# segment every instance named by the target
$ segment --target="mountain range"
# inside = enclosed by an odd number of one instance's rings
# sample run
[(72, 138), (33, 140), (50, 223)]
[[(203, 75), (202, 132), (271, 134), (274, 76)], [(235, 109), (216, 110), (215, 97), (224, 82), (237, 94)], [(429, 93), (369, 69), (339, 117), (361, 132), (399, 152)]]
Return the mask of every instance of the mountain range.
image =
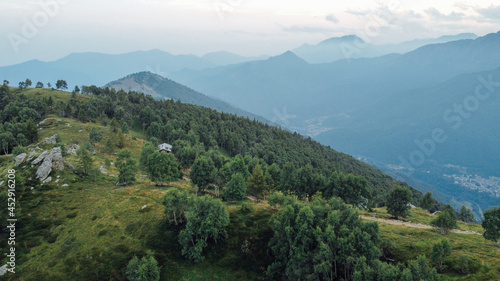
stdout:
[[(500, 53), (500, 32), (481, 37), (424, 46), (404, 54), (391, 54), (374, 58), (345, 59), (323, 64), (310, 64), (290, 51), (263, 61), (258, 61), (195, 71), (185, 70), (174, 73), (172, 78), (206, 94), (215, 96), (295, 130), (309, 135), (341, 151), (372, 160), (392, 169), (396, 173), (407, 169), (406, 174), (415, 180), (422, 181), (422, 186), (431, 185), (444, 192), (444, 201), (474, 206), (476, 211), (498, 204), (500, 200), (499, 161), (496, 157), (500, 144), (494, 120), (499, 118), (496, 95), (492, 94), (489, 98), (476, 102), (475, 95), (476, 88), (482, 86), (482, 91), (493, 89), (496, 82), (483, 81), (499, 81)], [(413, 151), (420, 151), (417, 144), (431, 138), (435, 128), (442, 129), (448, 138), (431, 149), (429, 155), (420, 149), (424, 156), (423, 163), (417, 158), (412, 160), (418, 165), (405, 165)], [(460, 105), (472, 112), (461, 113)]]
[(305, 44), (292, 50), (296, 54), (310, 63), (327, 63), (342, 59), (364, 58), (376, 57), (386, 55), (392, 53), (397, 53), (401, 54), (409, 52), (426, 45), (443, 43), (460, 40), (471, 39), (476, 39), (477, 35), (470, 33), (462, 33), (456, 35), (442, 36), (438, 38), (424, 39), (417, 39), (396, 44), (392, 44), (378, 45), (367, 42), (355, 35), (350, 35), (339, 37), (335, 37), (322, 41), (315, 45)]
[(125, 77), (107, 84), (104, 86), (118, 90), (131, 91), (140, 92), (153, 97), (156, 99), (166, 99), (179, 100), (183, 102), (210, 108), (226, 113), (230, 113), (256, 120), (265, 123), (271, 123), (266, 119), (233, 106), (221, 100), (204, 95), (174, 81), (160, 76), (160, 75), (149, 72), (140, 72)]
[[(277, 56), (248, 58), (225, 52), (217, 52), (200, 57), (187, 55), (174, 55), (156, 50), (118, 55), (107, 55), (92, 53), (74, 54), (54, 62), (32, 61), (17, 65), (0, 68), (0, 77), (15, 82), (29, 78), (35, 81), (54, 81), (65, 78), (70, 84), (92, 84), (145, 92), (162, 99), (166, 97), (213, 107), (220, 106), (219, 110), (249, 116), (248, 112), (261, 116), (291, 130), (306, 134), (340, 151), (351, 154), (424, 191), (431, 190), (440, 201), (451, 203), (457, 208), (464, 204), (474, 208), (477, 215), (500, 202), (500, 161), (494, 156), (499, 155), (500, 137), (494, 121), (499, 119), (496, 89), (500, 76), (500, 32), (480, 37), (469, 34), (406, 42), (396, 45), (372, 45), (355, 36), (328, 39), (315, 46), (305, 45)], [(347, 58), (338, 48), (340, 44), (355, 46), (360, 51)], [(148, 70), (160, 75), (140, 74), (127, 75)], [(173, 96), (171, 88), (184, 95)], [(478, 87), (484, 96), (475, 97)], [(316, 62), (314, 56), (324, 59)], [(200, 93), (214, 97), (210, 99)]]

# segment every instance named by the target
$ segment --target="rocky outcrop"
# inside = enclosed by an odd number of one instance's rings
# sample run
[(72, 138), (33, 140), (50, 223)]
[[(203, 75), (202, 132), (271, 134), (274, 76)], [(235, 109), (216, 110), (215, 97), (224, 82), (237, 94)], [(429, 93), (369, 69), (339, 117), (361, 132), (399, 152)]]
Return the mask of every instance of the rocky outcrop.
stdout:
[(57, 138), (58, 134), (54, 134), (54, 135), (48, 138), (45, 138), (42, 144), (56, 144), (57, 142)]
[(39, 168), (37, 170), (36, 174), (36, 178), (41, 180), (42, 182), (46, 180), (52, 170), (64, 170), (64, 160), (62, 156), (62, 152), (60, 147), (56, 147), (51, 150), (51, 152), (45, 151), (36, 159), (32, 163), (32, 165), (36, 165), (42, 161), (43, 161)]
[(32, 167), (41, 163), (45, 158), (48, 154), (51, 154), (47, 151), (42, 152), (34, 161), (33, 161), (31, 165)]
[(16, 167), (23, 163), (25, 159), (26, 159), (28, 155), (26, 153), (22, 153), (18, 155), (14, 158), (15, 163), (14, 166), (15, 167)]

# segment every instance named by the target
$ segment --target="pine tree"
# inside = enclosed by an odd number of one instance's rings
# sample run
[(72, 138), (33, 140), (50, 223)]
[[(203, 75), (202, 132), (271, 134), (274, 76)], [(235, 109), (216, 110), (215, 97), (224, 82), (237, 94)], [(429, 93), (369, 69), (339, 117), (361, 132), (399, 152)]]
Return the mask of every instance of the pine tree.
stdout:
[(160, 281), (160, 270), (158, 264), (156, 260), (153, 256), (145, 257), (139, 260), (137, 256), (134, 256), (129, 262), (127, 266), (126, 271), (127, 279), (131, 281)]
[(432, 193), (428, 192), (421, 198), (420, 203), (420, 207), (426, 210), (430, 211), (432, 207), (433, 207), (436, 202), (436, 200), (432, 197)]
[(466, 223), (468, 222), (472, 222), (474, 219), (474, 215), (471, 210), (464, 205), (463, 205), (460, 210), (459, 219)]
[(78, 163), (77, 169), (81, 174), (85, 175), (89, 175), (90, 172), (93, 166), (93, 158), (91, 153), (83, 146), (77, 151), (77, 155)]
[(257, 164), (253, 170), (253, 174), (249, 177), (247, 187), (248, 192), (254, 196), (257, 200), (258, 201), (262, 193), (268, 188), (267, 183), (260, 164)]

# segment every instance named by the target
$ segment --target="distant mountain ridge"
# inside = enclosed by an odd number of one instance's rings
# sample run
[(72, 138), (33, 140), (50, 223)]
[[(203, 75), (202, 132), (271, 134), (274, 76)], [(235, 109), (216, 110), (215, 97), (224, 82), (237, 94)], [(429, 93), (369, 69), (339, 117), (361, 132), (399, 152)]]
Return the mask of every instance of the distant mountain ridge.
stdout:
[[(500, 32), (481, 37), (428, 45), (404, 54), (391, 54), (374, 58), (343, 59), (331, 63), (309, 64), (291, 51), (267, 60), (197, 71), (189, 70), (174, 73), (172, 77), (178, 81), (206, 94), (215, 96), (286, 126), (303, 134), (307, 134), (340, 151), (361, 157), (372, 158), (382, 166), (401, 168), (399, 156), (408, 158), (409, 154), (418, 149), (414, 141), (428, 139), (434, 128), (449, 128), (442, 115), (451, 108), (452, 112), (448, 117), (457, 120), (454, 105), (475, 102), (465, 98), (473, 94), (480, 83), (478, 77), (499, 83), (500, 77), (497, 70), (500, 66)], [(448, 141), (436, 147), (436, 151), (430, 156), (425, 155), (425, 163), (418, 166), (412, 176), (425, 184), (442, 188), (448, 200), (458, 206), (459, 202), (469, 201), (479, 211), (497, 202), (495, 180), (499, 178), (498, 169), (500, 162), (496, 157), (500, 140), (493, 120), (499, 120), (498, 110), (494, 110), (497, 99), (491, 98), (481, 103), (480, 110), (469, 119), (462, 118), (465, 125), (458, 130), (447, 131)], [(455, 184), (454, 182), (466, 181), (467, 176), (478, 174), (491, 187), (475, 187), (474, 183)], [(460, 172), (444, 165), (460, 166)], [(467, 175), (461, 176), (462, 167), (468, 171)], [(353, 36), (348, 40), (358, 40)]]
[(253, 114), (231, 105), (223, 101), (207, 96), (169, 79), (150, 72), (141, 72), (139, 73), (132, 74), (118, 80), (106, 84), (105, 87), (109, 87), (118, 90), (141, 92), (147, 95), (150, 95), (156, 99), (166, 99), (179, 100), (183, 102), (206, 107), (214, 109), (220, 112), (230, 113), (256, 120), (265, 123), (270, 123), (270, 121), (260, 116)]
[(377, 45), (367, 42), (355, 35), (348, 35), (340, 37), (335, 37), (324, 40), (315, 45), (305, 44), (292, 50), (296, 54), (310, 63), (328, 63), (343, 59), (368, 58), (377, 57), (393, 53), (403, 54), (414, 50), (420, 47), (430, 44), (446, 43), (446, 42), (469, 39), (476, 39), (477, 35), (470, 33), (463, 33), (456, 35), (448, 35), (430, 39), (418, 39), (402, 42), (398, 44), (393, 44)]

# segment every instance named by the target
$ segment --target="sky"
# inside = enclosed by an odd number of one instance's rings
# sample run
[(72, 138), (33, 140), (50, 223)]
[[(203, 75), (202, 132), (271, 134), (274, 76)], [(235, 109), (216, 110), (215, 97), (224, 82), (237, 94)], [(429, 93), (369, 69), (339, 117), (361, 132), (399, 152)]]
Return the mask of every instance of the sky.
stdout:
[(223, 50), (246, 56), (277, 55), (306, 43), (313, 44), (332, 37), (354, 34), (373, 44), (395, 43), (416, 39), (423, 39), (468, 32), (480, 35), (500, 31), (500, 6), (497, 0), (476, 0), (472, 1), (430, 0), (413, 1), (401, 0), (375, 0), (331, 1), (311, 0), (306, 1), (284, 0), (144, 0), (0, 0), (0, 66), (11, 65), (34, 59), (45, 61), (53, 61), (75, 52), (96, 52), (114, 54), (143, 50), (159, 49), (174, 54), (194, 54), (200, 56), (210, 52)]

